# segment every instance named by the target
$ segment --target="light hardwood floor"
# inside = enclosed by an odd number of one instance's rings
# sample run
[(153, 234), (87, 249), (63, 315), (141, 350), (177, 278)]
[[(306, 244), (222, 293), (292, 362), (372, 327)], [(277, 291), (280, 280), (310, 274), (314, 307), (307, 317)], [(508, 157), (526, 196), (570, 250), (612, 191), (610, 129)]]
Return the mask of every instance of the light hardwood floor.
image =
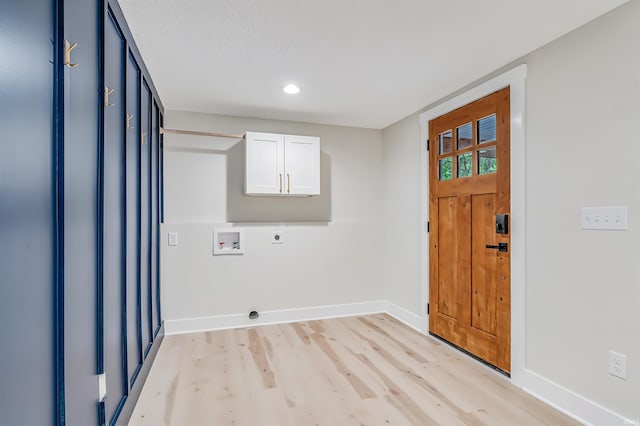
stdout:
[(291, 425), (518, 425), (574, 425), (578, 423), (511, 385), (507, 379), (435, 339), (419, 334), (386, 314), (373, 315), (171, 336), (164, 339), (130, 422), (130, 426), (206, 426), (229, 425), (272, 426)]

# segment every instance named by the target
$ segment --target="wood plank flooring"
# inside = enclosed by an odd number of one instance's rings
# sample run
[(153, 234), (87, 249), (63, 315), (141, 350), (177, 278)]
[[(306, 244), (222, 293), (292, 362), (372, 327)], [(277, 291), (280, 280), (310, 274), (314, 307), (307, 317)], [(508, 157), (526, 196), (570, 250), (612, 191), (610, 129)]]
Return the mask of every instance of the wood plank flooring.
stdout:
[(373, 315), (171, 336), (165, 337), (131, 419), (129, 426), (202, 426), (235, 425), (267, 426), (298, 425), (552, 425), (574, 425), (578, 423), (513, 386), (503, 377), (437, 340), (414, 331), (388, 315)]

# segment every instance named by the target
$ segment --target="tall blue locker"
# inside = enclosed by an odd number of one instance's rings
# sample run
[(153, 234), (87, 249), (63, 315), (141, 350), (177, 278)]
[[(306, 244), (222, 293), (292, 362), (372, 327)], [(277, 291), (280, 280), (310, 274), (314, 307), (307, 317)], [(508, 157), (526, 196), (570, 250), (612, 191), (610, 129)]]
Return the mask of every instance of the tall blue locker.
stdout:
[(152, 122), (151, 118), (152, 100), (151, 91), (145, 79), (143, 79), (141, 102), (141, 111), (143, 135), (141, 146), (141, 154), (140, 173), (141, 179), (140, 216), (142, 225), (140, 234), (141, 252), (140, 272), (141, 280), (141, 327), (143, 354), (145, 358), (151, 348), (152, 336), (152, 317), (151, 312), (152, 306), (151, 283), (151, 248), (150, 244), (151, 232), (150, 216), (151, 212), (150, 185), (150, 158), (151, 152), (150, 147)]
[(126, 249), (127, 257), (126, 261), (127, 311), (127, 346), (129, 381), (129, 387), (133, 386), (141, 368), (143, 360), (142, 347), (140, 297), (140, 266), (141, 254), (140, 233), (141, 229), (140, 212), (140, 177), (141, 111), (140, 99), (141, 91), (141, 74), (140, 69), (132, 53), (127, 53), (126, 83), (126, 102), (127, 106), (126, 117), (126, 187)]
[[(0, 2), (0, 37), (4, 42), (0, 67), (0, 233), (0, 322), (0, 342), (0, 425), (52, 425), (87, 426), (126, 423), (162, 337), (162, 324), (159, 307), (159, 225), (161, 174), (159, 162), (162, 155), (159, 135), (162, 105), (116, 0), (8, 0)], [(106, 396), (100, 399), (98, 385), (101, 374), (106, 381)]]
[[(56, 349), (57, 340), (62, 338), (57, 314), (59, 282), (56, 218), (58, 214), (56, 191), (57, 142), (56, 129), (58, 125), (54, 120), (54, 76), (55, 4), (49, 0), (3, 0), (0, 4), (0, 35), (3, 47), (0, 70), (0, 236), (0, 340), (2, 347), (0, 351), (0, 423), (10, 425), (52, 425), (58, 416), (58, 398), (62, 396), (56, 377), (60, 365)], [(38, 410), (31, 409), (35, 400), (38, 404)]]
[(153, 336), (155, 336), (160, 328), (159, 293), (159, 142), (160, 138), (159, 115), (159, 109), (156, 102), (153, 102), (152, 117), (151, 160), (150, 174), (151, 190), (151, 214), (150, 218), (151, 238), (151, 279), (152, 321)]
[(70, 63), (64, 69), (64, 288), (64, 301), (65, 419), (67, 425), (92, 425), (97, 423), (97, 400), (96, 375), (98, 371), (97, 333), (98, 223), (98, 151), (100, 135), (99, 123), (100, 109), (100, 22), (102, 14), (100, 2), (81, 0), (64, 0), (64, 38), (70, 46), (77, 45), (69, 54)]
[(124, 82), (125, 46), (124, 36), (113, 16), (109, 13), (105, 22), (104, 103), (104, 134), (102, 162), (103, 185), (102, 190), (102, 208), (103, 212), (102, 231), (102, 252), (103, 334), (104, 372), (106, 376), (106, 399), (104, 405), (106, 423), (112, 423), (116, 420), (125, 401), (128, 390), (128, 379), (126, 354), (125, 317), (126, 310), (125, 267), (126, 252), (125, 235), (125, 137), (123, 124), (126, 120), (125, 111), (125, 86)]
[[(164, 170), (164, 155), (163, 157), (164, 149), (164, 137), (161, 133), (160, 138), (159, 168), (160, 182), (159, 181), (160, 189), (159, 187), (160, 203), (160, 223), (164, 223), (164, 186), (163, 182)], [(161, 128), (164, 128), (164, 118), (162, 114), (160, 116), (160, 124)]]

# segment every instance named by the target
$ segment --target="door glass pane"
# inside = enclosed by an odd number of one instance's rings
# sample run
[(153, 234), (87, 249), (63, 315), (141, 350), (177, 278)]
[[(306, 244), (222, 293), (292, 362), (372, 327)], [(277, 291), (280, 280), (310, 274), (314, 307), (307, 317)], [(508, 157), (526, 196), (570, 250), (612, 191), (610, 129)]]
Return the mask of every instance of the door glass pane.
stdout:
[(468, 177), (472, 176), (472, 153), (470, 152), (458, 156), (458, 177), (462, 178), (463, 177)]
[(496, 152), (496, 146), (491, 146), (493, 147), (482, 148), (478, 150), (478, 174), (484, 174), (493, 173), (497, 171)]
[(473, 124), (469, 123), (464, 125), (457, 128), (457, 149), (459, 150), (467, 148), (472, 146), (473, 142), (472, 137), (472, 125)]
[(443, 159), (439, 160), (439, 180), (443, 181), (446, 180), (451, 180), (453, 176), (452, 173), (452, 157), (448, 157)]
[(478, 134), (478, 143), (480, 144), (497, 140), (496, 139), (496, 116), (495, 114), (481, 119), (477, 121), (478, 128), (477, 130)]
[(440, 155), (453, 152), (452, 151), (452, 132), (453, 131), (449, 130), (445, 132), (444, 132), (439, 135), (439, 153)]

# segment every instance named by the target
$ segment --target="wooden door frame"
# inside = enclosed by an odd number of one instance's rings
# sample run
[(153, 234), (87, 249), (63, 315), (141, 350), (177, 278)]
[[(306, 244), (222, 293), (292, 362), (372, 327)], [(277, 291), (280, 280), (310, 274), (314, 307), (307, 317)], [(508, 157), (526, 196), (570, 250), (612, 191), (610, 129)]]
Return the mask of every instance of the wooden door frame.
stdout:
[(515, 384), (524, 384), (525, 380), (526, 333), (525, 252), (526, 213), (525, 196), (525, 81), (527, 73), (527, 65), (523, 64), (476, 86), (444, 102), (429, 108), (420, 115), (422, 160), (421, 173), (422, 238), (421, 245), (421, 295), (422, 317), (427, 319), (424, 326), (428, 329), (427, 305), (429, 298), (429, 237), (427, 226), (429, 219), (429, 155), (427, 147), (429, 121), (506, 87), (510, 87), (510, 133), (511, 217), (510, 223), (511, 231), (511, 381)]

